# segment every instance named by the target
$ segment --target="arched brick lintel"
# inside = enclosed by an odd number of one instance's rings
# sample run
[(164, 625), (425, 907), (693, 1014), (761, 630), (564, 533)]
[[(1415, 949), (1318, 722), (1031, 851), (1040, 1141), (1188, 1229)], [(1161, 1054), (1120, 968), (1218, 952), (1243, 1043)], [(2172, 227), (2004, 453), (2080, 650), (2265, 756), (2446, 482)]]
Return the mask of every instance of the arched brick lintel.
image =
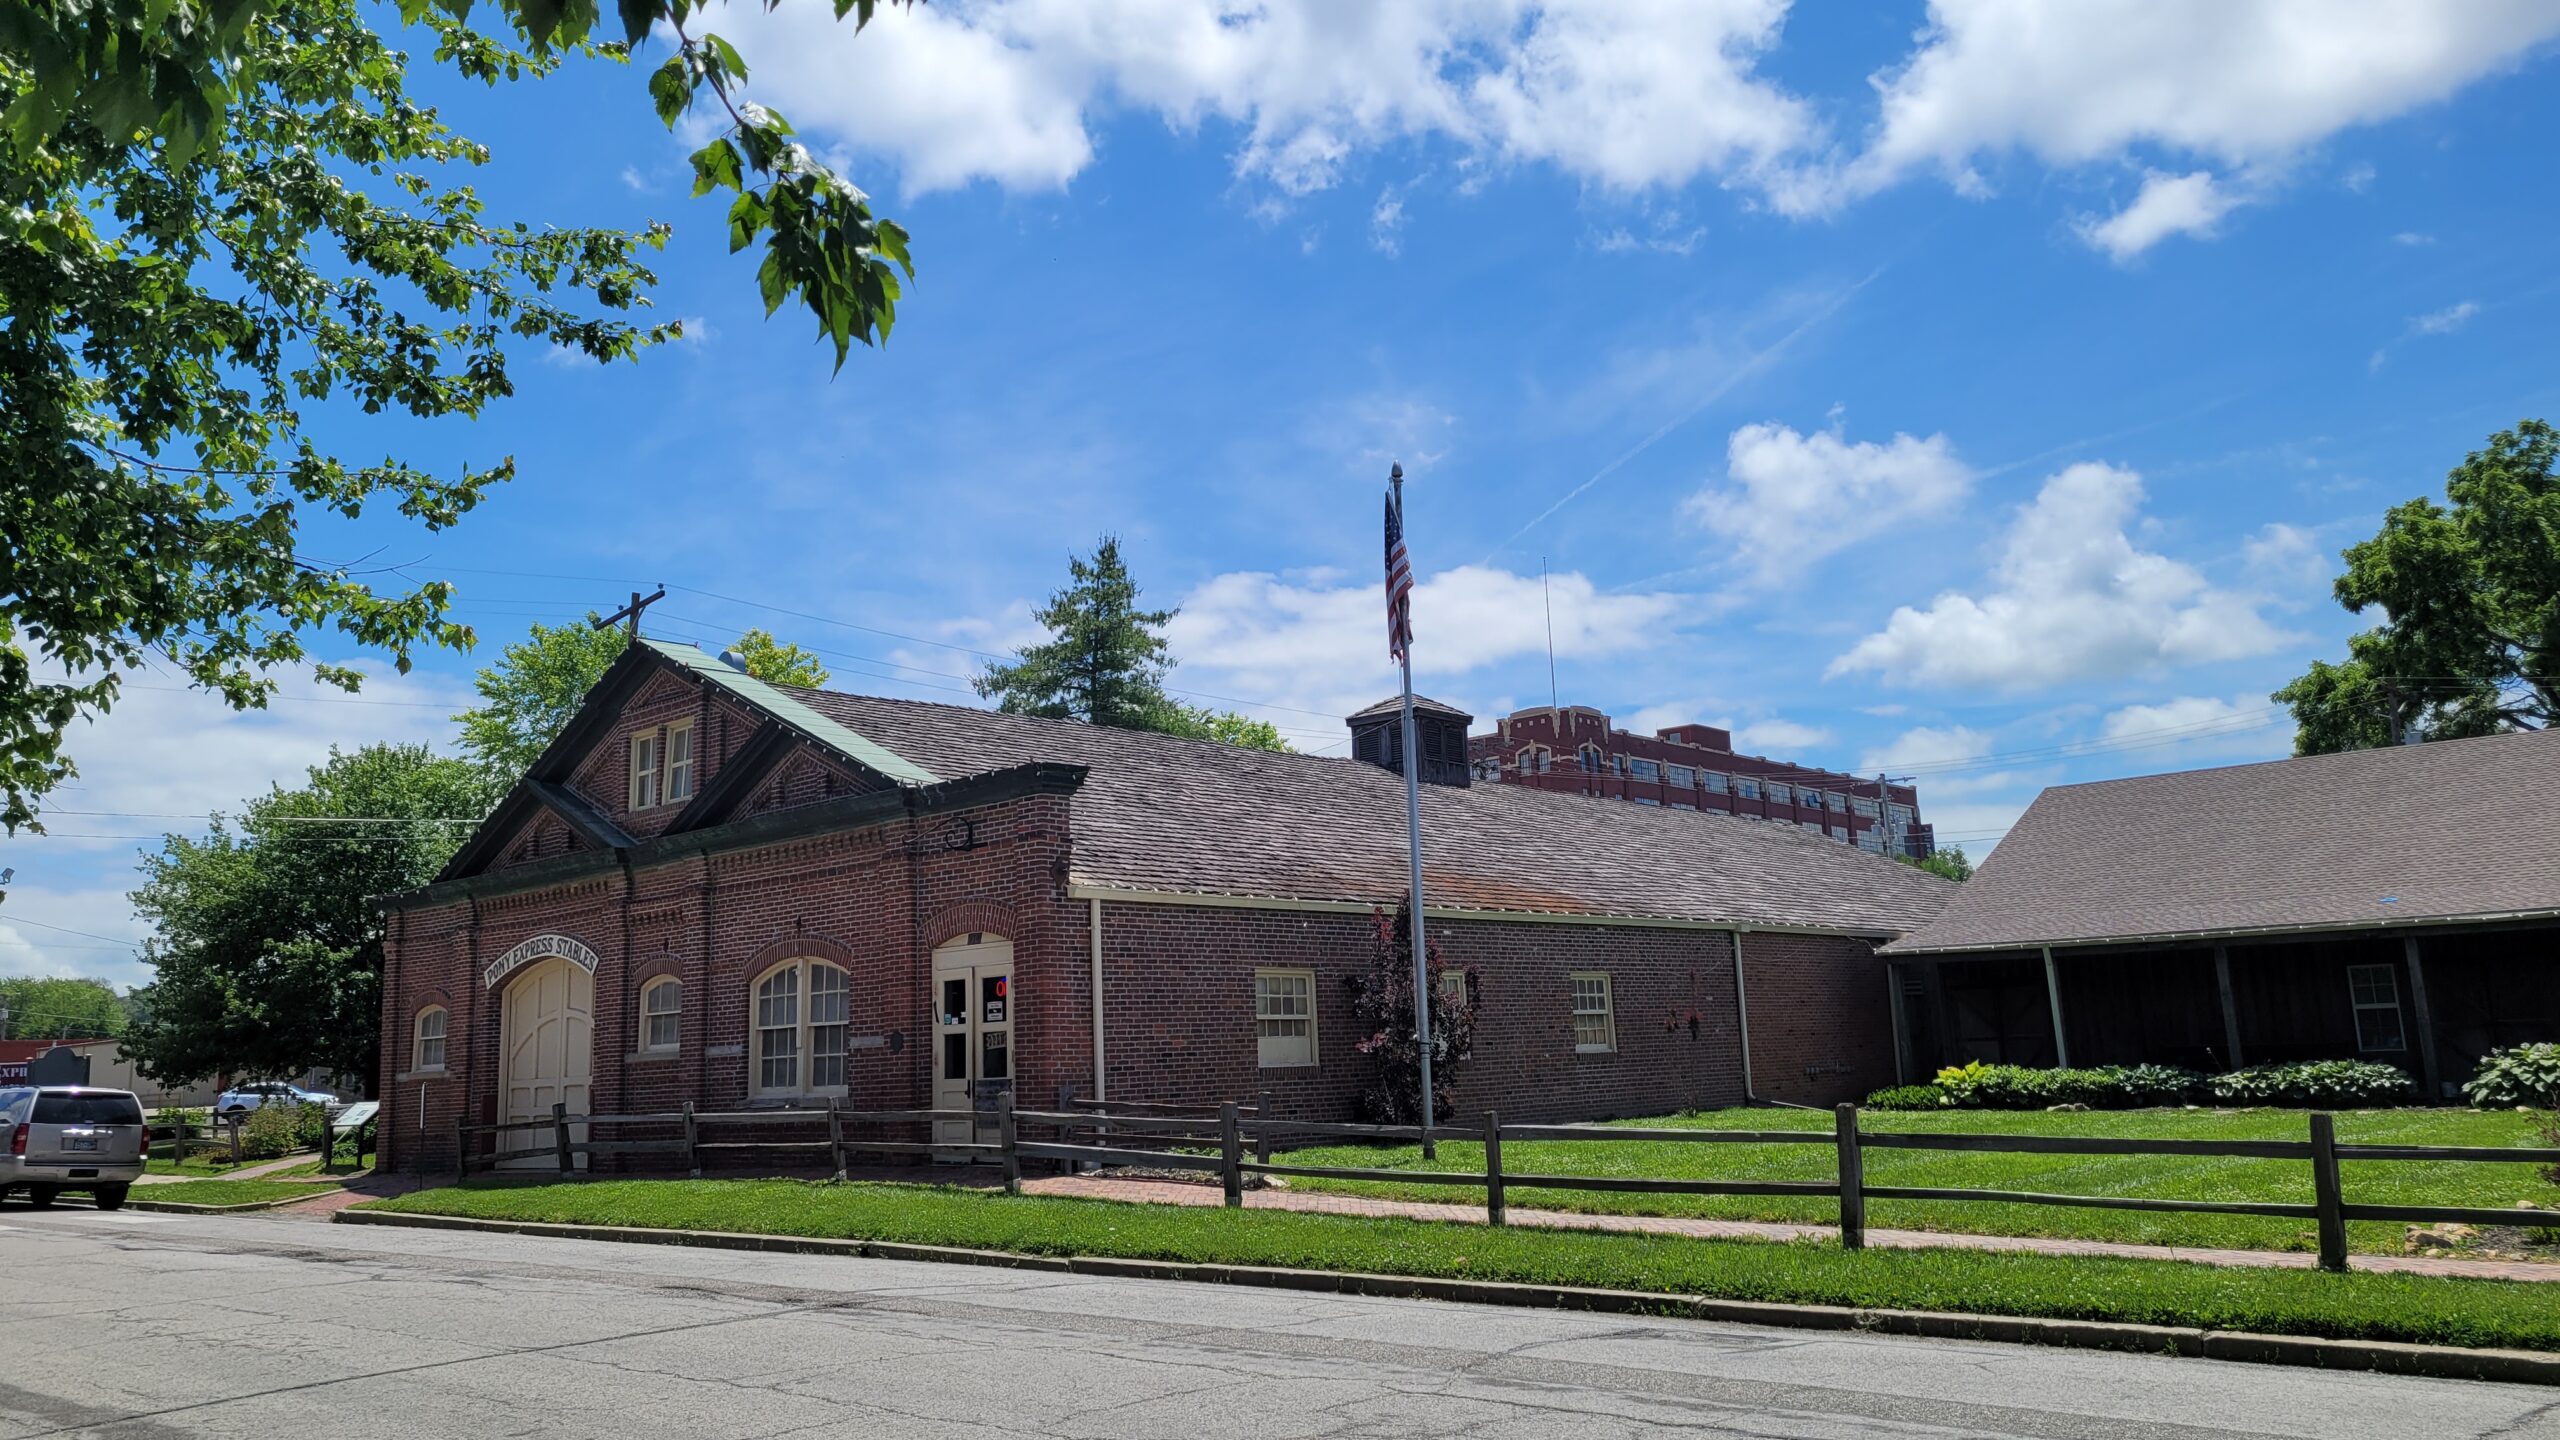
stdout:
[(1010, 906), (995, 901), (975, 900), (954, 903), (935, 913), (924, 927), (927, 950), (934, 950), (973, 932), (1011, 940), (1019, 934), (1018, 919)]
[(845, 944), (819, 936), (803, 935), (780, 939), (766, 945), (749, 956), (737, 973), (748, 978), (758, 976), (783, 960), (797, 958), (820, 958), (850, 970), (856, 967), (855, 953)]

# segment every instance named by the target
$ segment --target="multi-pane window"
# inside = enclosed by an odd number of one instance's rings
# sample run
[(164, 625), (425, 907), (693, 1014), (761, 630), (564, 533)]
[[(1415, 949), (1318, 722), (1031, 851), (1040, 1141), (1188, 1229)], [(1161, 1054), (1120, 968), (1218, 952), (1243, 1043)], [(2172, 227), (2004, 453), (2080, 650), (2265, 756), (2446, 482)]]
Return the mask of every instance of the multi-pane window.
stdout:
[(2347, 970), (2359, 1049), (2368, 1052), (2394, 1052), (2406, 1049), (2395, 971), (2389, 964), (2350, 965)]
[(662, 978), (649, 984), (643, 991), (640, 1049), (652, 1052), (675, 1050), (679, 1044), (683, 987), (680, 981), (670, 978)]
[(1442, 1004), (1454, 1006), (1464, 1004), (1467, 999), (1467, 973), (1455, 966), (1443, 971), (1438, 980)]
[(666, 738), (665, 783), (665, 798), (668, 803), (680, 803), (690, 798), (694, 792), (694, 734), (691, 720), (671, 724)]
[(758, 981), (754, 993), (756, 1089), (761, 1095), (841, 1092), (846, 1086), (847, 977), (842, 969), (825, 961), (806, 959), (785, 962)]
[(1742, 799), (1760, 799), (1761, 793), (1759, 781), (1753, 777), (1743, 776), (1734, 779), (1736, 794)]
[(448, 1027), (448, 1013), (443, 1007), (430, 1007), (420, 1013), (416, 1022), (412, 1069), (416, 1071), (442, 1071), (446, 1066), (446, 1047)]
[(1660, 779), (1661, 769), (1657, 762), (1645, 759), (1632, 759), (1630, 763), (1630, 774), (1637, 780), (1654, 781)]
[(1317, 1061), (1313, 971), (1305, 970), (1259, 970), (1255, 972), (1255, 1014), (1258, 1042), (1258, 1064), (1264, 1068), (1314, 1065)]
[(1828, 807), (1835, 812), (1845, 813), (1849, 809), (1848, 798), (1845, 794), (1830, 791), (1827, 795)]
[(1879, 814), (1877, 801), (1863, 797), (1857, 797), (1852, 801), (1851, 808), (1858, 815), (1872, 818)]
[(1547, 773), (1551, 765), (1552, 752), (1542, 747), (1525, 747), (1519, 753), (1518, 762), (1521, 773)]
[(1695, 768), (1676, 764), (1668, 766), (1666, 771), (1669, 784), (1681, 788), (1694, 788), (1697, 782)]
[(661, 803), (662, 760), (661, 741), (655, 729), (634, 734), (630, 739), (630, 781), (629, 808), (636, 811), (651, 808)]
[(1571, 974), (1573, 1038), (1576, 1051), (1584, 1054), (1615, 1051), (1614, 1021), (1609, 975), (1593, 972)]
[(1728, 793), (1730, 782), (1728, 776), (1720, 772), (1703, 772), (1704, 787), (1708, 792), (1719, 794)]

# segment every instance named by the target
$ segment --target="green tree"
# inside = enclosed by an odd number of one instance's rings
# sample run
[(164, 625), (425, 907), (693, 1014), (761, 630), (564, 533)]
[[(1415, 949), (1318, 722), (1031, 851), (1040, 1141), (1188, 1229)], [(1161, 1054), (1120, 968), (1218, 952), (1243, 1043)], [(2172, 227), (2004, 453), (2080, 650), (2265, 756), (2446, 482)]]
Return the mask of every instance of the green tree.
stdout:
[(122, 1033), (127, 1023), (126, 1005), (107, 982), (91, 978), (0, 977), (0, 1009), (9, 1016), (0, 1027), (0, 1039), (24, 1039), (48, 1037), (73, 1038), (112, 1036)]
[(158, 928), (144, 950), (158, 976), (143, 994), (148, 1010), (125, 1034), (124, 1046), (146, 1073), (170, 1085), (221, 1075), (286, 1075), (317, 1066), (355, 1074), (372, 1074), (378, 1038), (383, 929), (371, 897), (429, 882), (458, 846), (491, 799), (485, 772), (464, 760), (435, 756), (422, 746), (377, 745), (333, 755), (296, 790), (275, 789), (246, 803), (235, 820), (218, 814), (203, 837), (165, 836), (160, 853), (144, 857), (135, 908)]
[[(585, 697), (629, 644), (621, 626), (597, 627), (592, 612), (585, 621), (563, 626), (532, 625), (526, 640), (505, 646), (498, 660), (478, 671), (473, 684), (483, 703), (453, 717), (461, 727), (461, 745), (501, 789), (527, 771), (582, 704)], [(830, 676), (813, 655), (760, 629), (749, 629), (732, 646), (744, 656), (748, 673), (767, 682), (812, 687), (823, 685)]]
[(980, 696), (997, 698), (1002, 711), (1135, 729), (1160, 729), (1177, 711), (1162, 683), (1173, 662), (1161, 631), (1177, 611), (1138, 609), (1139, 588), (1122, 561), (1116, 537), (1105, 535), (1091, 558), (1069, 557), (1071, 580), (1035, 616), (1052, 638), (1019, 651), (1012, 663), (991, 663), (973, 683)]
[(1896, 856), (1904, 862), (1922, 870), (1949, 880), (1961, 882), (1970, 879), (1974, 872), (1974, 866), (1960, 845), (1933, 850), (1927, 857)]
[(1233, 746), (1288, 753), (1292, 749), (1273, 722), (1256, 720), (1237, 712), (1198, 707), (1169, 699), (1161, 710), (1155, 712), (1146, 728)]
[(2447, 477), (2447, 506), (2422, 496), (2392, 509), (2377, 535), (2348, 548), (2334, 594), (2352, 612), (2380, 611), (2385, 623), (2351, 638), (2344, 663), (2319, 662), (2271, 697), (2292, 707), (2297, 721), (2296, 753), (2313, 754), (2413, 740), (2448, 739), (2551, 726), (2560, 714), (2560, 432), (2544, 421), (2526, 420), (2471, 454)]
[[(433, 532), (453, 526), (513, 470), (507, 458), (436, 474), (398, 457), (352, 460), (326, 449), (306, 423), (306, 407), (471, 421), (512, 391), (510, 347), (562, 348), (614, 361), (675, 336), (678, 325), (639, 323), (667, 229), (557, 228), (488, 214), (474, 190), (449, 178), (490, 156), (407, 94), (412, 55), (373, 26), (386, 12), (348, 0), (7, 0), (0, 4), (0, 826), (32, 823), (36, 801), (75, 771), (63, 737), (72, 720), (109, 709), (125, 673), (158, 662), (241, 708), (265, 703), (273, 668), (307, 662), (306, 641), (328, 631), (407, 670), (418, 647), (468, 647), (443, 581), (378, 587), (359, 563), (307, 554), (298, 531), (306, 509), (352, 518), (389, 509)], [(593, 0), (402, 0), (397, 18), (432, 37), (433, 63), (485, 84), (547, 76), (572, 59), (623, 62), (652, 36), (671, 41), (646, 86), (659, 117), (673, 129), (700, 103), (726, 122), (692, 157), (696, 196), (724, 191), (731, 249), (762, 248), (758, 285), (768, 313), (797, 299), (843, 363), (851, 344), (886, 338), (907, 264), (907, 236), (795, 140), (782, 117), (742, 99), (746, 68), (688, 0), (620, 0), (618, 40), (602, 37)], [(353, 690), (362, 676), (343, 665), (313, 663), (320, 678)], [(878, 0), (832, 0), (836, 13), (868, 22)]]
[(794, 644), (778, 642), (772, 634), (760, 628), (747, 630), (732, 647), (742, 659), (749, 674), (768, 683), (806, 688), (823, 688), (831, 674), (815, 655)]

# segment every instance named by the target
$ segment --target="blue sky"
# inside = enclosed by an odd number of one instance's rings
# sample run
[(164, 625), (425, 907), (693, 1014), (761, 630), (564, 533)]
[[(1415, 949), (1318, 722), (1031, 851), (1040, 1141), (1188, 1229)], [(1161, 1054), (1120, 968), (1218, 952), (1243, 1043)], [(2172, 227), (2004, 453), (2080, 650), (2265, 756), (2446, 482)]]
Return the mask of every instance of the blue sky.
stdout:
[(1980, 854), (2044, 784), (2283, 755), (2290, 732), (2263, 697), (2358, 625), (2327, 598), (2336, 553), (2502, 426), (2560, 409), (2547, 138), (2560, 130), (2555, 3), (2083, 3), (2055, 26), (2023, 0), (1801, 7), (1765, 0), (1530, 5), (1517, 0), (1275, 8), (1192, 0), (942, 2), (855, 33), (794, 0), (778, 16), (718, 15), (757, 70), (751, 87), (914, 233), (918, 271), (891, 342), (834, 373), (800, 317), (766, 319), (712, 204), (685, 194), (684, 142), (655, 125), (637, 72), (599, 65), (496, 92), (436, 79), (421, 88), (497, 156), (474, 180), (496, 213), (549, 223), (674, 223), (656, 304), (693, 333), (633, 366), (525, 352), (515, 398), (472, 426), (328, 418), (332, 443), (450, 466), (512, 453), (520, 476), (452, 534), (428, 537), (386, 519), (313, 530), (315, 553), (371, 553), (456, 582), (483, 650), (376, 677), (353, 704), (297, 680), (264, 716), (149, 687), (81, 737), (82, 781), (57, 799), (50, 838), (15, 838), (0, 967), (142, 979), (125, 892), (138, 840), (298, 773), (334, 743), (446, 737), (472, 668), (534, 619), (557, 623), (663, 580), (660, 633), (721, 643), (753, 623), (823, 651), (839, 686), (952, 701), (1098, 534), (1117, 533), (1152, 600), (1179, 605), (1177, 686), (1275, 720), (1303, 750), (1337, 742), (1340, 715), (1393, 689), (1377, 603), (1378, 491), (1391, 458), (1409, 472), (1419, 687), (1487, 718), (1548, 698), (1539, 570), (1552, 570), (1561, 695), (1643, 728), (1695, 718), (1736, 726), (1744, 749), (1812, 763), (1914, 772), (1939, 834)]

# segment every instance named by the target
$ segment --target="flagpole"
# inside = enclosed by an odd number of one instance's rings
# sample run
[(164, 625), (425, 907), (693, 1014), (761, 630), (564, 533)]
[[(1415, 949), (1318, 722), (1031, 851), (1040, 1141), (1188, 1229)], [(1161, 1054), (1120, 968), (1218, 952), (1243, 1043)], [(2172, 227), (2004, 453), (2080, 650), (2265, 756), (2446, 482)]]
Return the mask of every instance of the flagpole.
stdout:
[[(1400, 663), (1402, 682), (1401, 736), (1410, 852), (1410, 920), (1415, 989), (1416, 1035), (1420, 1053), (1423, 1133), (1422, 1147), (1425, 1158), (1437, 1158), (1431, 1132), (1436, 1120), (1433, 1081), (1433, 1046), (1430, 1013), (1431, 998), (1423, 900), (1423, 869), (1419, 822), (1419, 751), (1408, 641)], [(1392, 497), (1402, 531), (1402, 473), (1400, 463), (1391, 466)]]

